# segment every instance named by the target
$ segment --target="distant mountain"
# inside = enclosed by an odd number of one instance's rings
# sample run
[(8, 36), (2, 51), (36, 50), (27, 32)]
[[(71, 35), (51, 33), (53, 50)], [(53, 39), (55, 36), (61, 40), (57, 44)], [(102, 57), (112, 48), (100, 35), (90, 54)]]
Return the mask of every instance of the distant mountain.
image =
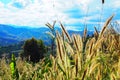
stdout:
[(33, 37), (37, 39), (47, 40), (48, 39), (48, 35), (45, 33), (50, 30), (47, 28), (28, 28), (18, 27), (18, 29), (15, 25), (15, 27), (13, 26), (0, 24), (0, 46), (3, 45), (4, 46), (8, 44), (9, 45), (10, 44), (17, 43), (24, 40), (29, 39)]
[[(75, 34), (81, 34), (79, 35), (83, 36), (83, 31), (78, 31), (68, 30), (68, 32), (70, 35)], [(94, 32), (95, 31), (87, 31), (87, 35), (92, 36)]]
[[(45, 27), (47, 28), (43, 27), (39, 28), (29, 28), (18, 26), (19, 27), (15, 26), (7, 25), (0, 24), (0, 46), (3, 46), (12, 44), (17, 43), (23, 41), (27, 39), (29, 39), (33, 37), (37, 39), (41, 39), (44, 40), (45, 44), (50, 44), (50, 39), (48, 34), (45, 33), (48, 31), (50, 31), (49, 28)], [(82, 35), (83, 33), (83, 31), (77, 31), (69, 30), (67, 31), (71, 34), (69, 35), (73, 34), (73, 33)], [(88, 31), (88, 34), (91, 34), (89, 35), (93, 34), (93, 31)], [(60, 28), (56, 28), (56, 30), (60, 30)]]
[(14, 44), (19, 42), (21, 42), (15, 39), (8, 38), (0, 37), (0, 46), (4, 46)]
[[(9, 35), (15, 36), (16, 39), (23, 40), (33, 37), (38, 38), (36, 39), (40, 38), (41, 34), (43, 37), (42, 33), (43, 34), (50, 29), (46, 28), (28, 28), (18, 27), (17, 29), (16, 25), (14, 28), (14, 26), (4, 25), (0, 24), (0, 32), (6, 32), (8, 36)], [(2, 36), (1, 34), (0, 36)], [(4, 35), (3, 34), (3, 36), (4, 36)]]

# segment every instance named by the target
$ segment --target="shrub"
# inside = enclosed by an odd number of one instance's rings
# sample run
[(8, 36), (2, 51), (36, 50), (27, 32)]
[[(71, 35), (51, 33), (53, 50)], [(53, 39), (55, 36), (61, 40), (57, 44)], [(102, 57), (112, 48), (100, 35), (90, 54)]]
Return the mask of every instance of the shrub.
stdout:
[(23, 50), (22, 57), (28, 61), (35, 62), (37, 62), (44, 57), (44, 54), (46, 51), (45, 45), (44, 45), (42, 40), (37, 41), (37, 40), (33, 38), (28, 40), (24, 43)]

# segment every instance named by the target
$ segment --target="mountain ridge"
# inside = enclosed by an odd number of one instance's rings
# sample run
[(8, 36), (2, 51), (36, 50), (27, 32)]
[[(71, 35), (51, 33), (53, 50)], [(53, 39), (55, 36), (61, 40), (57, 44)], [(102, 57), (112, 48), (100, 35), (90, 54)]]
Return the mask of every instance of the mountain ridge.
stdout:
[[(36, 39), (43, 39), (41, 40), (45, 41), (46, 44), (50, 44), (50, 42), (48, 41), (50, 41), (48, 33), (47, 35), (46, 32), (50, 31), (50, 29), (46, 27), (34, 28), (33, 27), (31, 28), (21, 26), (23, 27), (18, 26), (18, 29), (17, 26), (10, 25), (0, 24), (0, 45), (3, 46), (7, 45), (8, 44), (12, 44), (12, 42), (15, 43), (19, 43), (17, 42), (23, 41), (27, 39), (29, 39), (33, 37)], [(70, 35), (74, 34), (73, 33), (82, 35), (83, 33), (83, 31), (77, 31), (71, 30), (67, 30)], [(56, 30), (60, 31), (60, 28), (59, 27), (55, 27)], [(88, 31), (88, 34), (92, 35), (90, 34), (94, 33), (92, 31)]]

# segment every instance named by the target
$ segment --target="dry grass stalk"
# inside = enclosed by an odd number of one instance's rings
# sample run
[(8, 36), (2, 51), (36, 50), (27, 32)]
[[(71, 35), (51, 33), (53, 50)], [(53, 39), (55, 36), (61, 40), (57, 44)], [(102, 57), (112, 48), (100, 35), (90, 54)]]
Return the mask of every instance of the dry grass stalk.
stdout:
[(95, 30), (94, 35), (96, 39), (97, 41), (97, 39), (99, 35), (99, 34), (95, 26), (94, 28)]
[(53, 30), (55, 25), (56, 21), (54, 21), (52, 26), (50, 23), (44, 24), (47, 26), (52, 30)]
[(73, 42), (75, 47), (78, 52), (81, 52), (82, 51), (83, 43), (81, 37), (78, 35), (72, 35)]
[[(86, 45), (86, 51), (89, 51), (87, 52), (86, 53), (86, 58), (89, 59), (90, 59), (91, 55), (94, 53), (93, 50), (94, 45), (95, 41), (95, 38), (92, 38)], [(88, 48), (88, 49), (87, 50), (87, 48)]]
[(75, 64), (76, 76), (77, 78), (78, 70), (78, 55), (76, 53), (75, 58)]
[(104, 37), (101, 37), (100, 39), (96, 41), (94, 48), (95, 50), (101, 48), (102, 44), (103, 40), (104, 42)]
[[(120, 59), (119, 57), (118, 68), (118, 72), (117, 70), (118, 76), (120, 76)], [(119, 52), (119, 54), (120, 54), (120, 53)], [(120, 78), (120, 77), (119, 77), (119, 78)]]
[(118, 49), (120, 49), (119, 44), (119, 36), (118, 35), (114, 35), (114, 38), (113, 38), (115, 42), (114, 45), (115, 43), (115, 48)]
[(87, 27), (85, 27), (83, 37), (83, 43), (86, 39), (87, 35)]
[(90, 54), (89, 58), (90, 56), (90, 60), (97, 55), (97, 50), (98, 52), (101, 47), (102, 47), (102, 43), (104, 39), (104, 37), (100, 38), (102, 39), (97, 40), (97, 41), (94, 45), (93, 43), (95, 42), (91, 43), (90, 50), (89, 49), (90, 53), (88, 54)]
[(57, 49), (59, 54), (58, 54), (62, 62), (63, 62), (62, 55), (62, 49), (60, 41), (58, 37), (57, 38)]
[(77, 37), (77, 40), (79, 51), (82, 51), (83, 47), (82, 37), (81, 39), (80, 35), (75, 36)]
[(49, 23), (48, 23), (44, 25), (48, 26), (51, 30), (53, 30), (53, 26)]
[(99, 39), (102, 35), (103, 37), (103, 34), (107, 27), (110, 22), (114, 16), (113, 14), (105, 23), (101, 32), (100, 31)]
[(93, 47), (93, 42), (91, 42), (89, 53), (91, 56)]
[(112, 72), (111, 76), (111, 80), (116, 80), (116, 78), (114, 74)]
[(98, 67), (98, 71), (96, 76), (96, 80), (101, 80), (101, 78), (100, 69)]
[(74, 50), (70, 44), (66, 42), (65, 41), (65, 45), (66, 47), (67, 45), (66, 50), (69, 54), (70, 55), (71, 55), (75, 54)]
[(65, 37), (64, 39), (64, 32), (62, 30), (62, 35), (61, 35), (64, 42)]
[(47, 32), (45, 33), (51, 36), (51, 38), (55, 38), (55, 37), (51, 32)]
[(69, 42), (71, 42), (71, 40), (70, 36), (67, 32), (62, 24), (63, 23), (60, 23), (62, 30), (66, 36)]
[(85, 77), (87, 73), (87, 68), (84, 72), (81, 80), (85, 80)]
[(102, 0), (102, 4), (104, 4), (104, 2), (106, 1)]
[(92, 63), (92, 64), (89, 71), (89, 77), (91, 73), (95, 71), (93, 70), (97, 69), (95, 68), (99, 66), (99, 63)]
[(86, 50), (87, 52), (87, 48), (88, 50), (90, 46), (92, 43), (95, 43), (95, 38), (93, 37), (94, 38), (89, 39), (86, 44)]
[(78, 44), (76, 38), (75, 34), (74, 36), (73, 34), (73, 38), (76, 49), (79, 51)]
[[(56, 31), (56, 35), (58, 39), (61, 39), (61, 37), (58, 31)], [(57, 40), (57, 39), (56, 38), (56, 40)]]

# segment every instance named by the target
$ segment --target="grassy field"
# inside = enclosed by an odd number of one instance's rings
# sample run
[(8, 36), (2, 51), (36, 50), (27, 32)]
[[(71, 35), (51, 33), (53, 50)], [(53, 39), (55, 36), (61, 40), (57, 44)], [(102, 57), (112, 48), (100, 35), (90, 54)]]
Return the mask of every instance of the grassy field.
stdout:
[[(58, 32), (56, 32), (55, 42), (56, 48), (56, 55), (54, 56), (50, 55), (49, 57), (45, 57), (44, 59), (39, 62), (35, 64), (29, 63), (25, 61), (23, 61), (19, 58), (15, 61), (16, 65), (14, 71), (14, 75), (10, 66), (12, 65), (7, 64), (5, 58), (1, 59), (0, 62), (0, 80), (45, 80), (120, 80), (120, 35), (117, 33), (116, 33), (114, 29), (109, 27), (110, 26), (109, 24), (113, 17), (112, 15), (105, 23), (100, 33), (99, 34), (96, 28), (95, 29), (94, 36), (88, 38), (87, 35), (87, 27), (84, 31), (84, 34), (81, 38), (81, 36), (77, 34), (73, 34), (72, 36), (69, 36), (68, 32), (67, 32), (62, 24), (61, 23), (62, 34), (61, 34)], [(49, 25), (48, 25), (51, 29), (53, 27)]]

